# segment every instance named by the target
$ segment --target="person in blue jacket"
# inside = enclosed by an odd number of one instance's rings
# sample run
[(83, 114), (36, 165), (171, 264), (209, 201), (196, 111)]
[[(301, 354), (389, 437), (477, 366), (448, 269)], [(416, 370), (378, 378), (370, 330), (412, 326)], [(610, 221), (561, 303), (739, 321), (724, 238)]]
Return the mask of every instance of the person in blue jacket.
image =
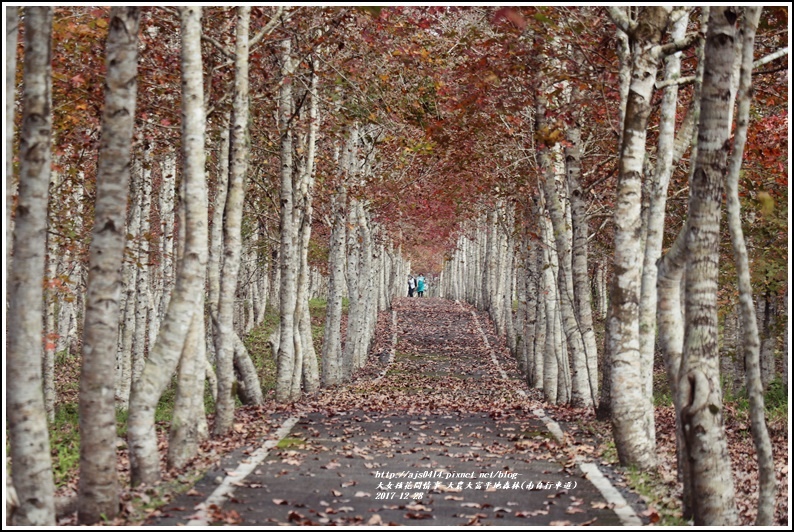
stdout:
[(421, 272), (417, 278), (417, 289), (418, 297), (424, 297), (425, 285), (425, 279)]

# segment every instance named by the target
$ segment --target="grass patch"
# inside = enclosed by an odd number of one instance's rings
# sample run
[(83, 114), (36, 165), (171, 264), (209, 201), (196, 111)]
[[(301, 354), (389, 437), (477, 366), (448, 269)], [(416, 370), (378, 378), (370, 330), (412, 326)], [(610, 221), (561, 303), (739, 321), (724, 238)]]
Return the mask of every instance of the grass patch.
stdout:
[(55, 420), (50, 429), (53, 473), (56, 487), (61, 487), (67, 484), (74, 474), (75, 470), (79, 467), (80, 455), (79, 414), (77, 403), (67, 403), (56, 407)]
[(641, 471), (632, 468), (625, 473), (629, 486), (643, 497), (648, 505), (653, 507), (658, 512), (659, 520), (655, 524), (659, 526), (686, 526), (690, 524), (683, 517), (679, 501), (670, 491), (668, 486), (657, 473)]
[(545, 431), (539, 430), (534, 430), (530, 431), (525, 431), (521, 432), (521, 438), (526, 439), (546, 439), (549, 437), (549, 433)]
[(770, 383), (765, 394), (765, 405), (766, 411), (771, 420), (786, 420), (788, 417), (788, 398), (786, 385), (779, 376)]
[(306, 442), (304, 439), (298, 438), (291, 438), (287, 437), (280, 440), (276, 446), (276, 448), (281, 449), (286, 449), (294, 447), (298, 447), (299, 448), (305, 446)]
[(604, 443), (602, 448), (601, 457), (604, 461), (610, 464), (617, 464), (619, 461), (615, 443), (610, 439)]

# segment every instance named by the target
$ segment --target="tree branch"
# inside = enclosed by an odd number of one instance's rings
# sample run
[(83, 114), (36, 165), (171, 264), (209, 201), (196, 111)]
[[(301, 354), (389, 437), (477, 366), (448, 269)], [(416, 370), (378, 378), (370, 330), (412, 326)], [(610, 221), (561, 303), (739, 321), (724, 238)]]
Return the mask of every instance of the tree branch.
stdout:
[(789, 52), (789, 47), (785, 47), (773, 53), (763, 57), (759, 59), (752, 64), (753, 68), (757, 68), (773, 61), (788, 54)]
[(655, 84), (655, 89), (661, 89), (673, 85), (678, 85), (680, 86), (687, 85), (695, 81), (695, 76), (688, 76), (672, 79), (660, 81)]
[(608, 6), (607, 13), (609, 17), (618, 28), (626, 34), (630, 34), (635, 29), (636, 25), (632, 23), (627, 15), (621, 8), (613, 6)]
[(235, 54), (228, 49), (221, 43), (212, 37), (202, 33), (201, 40), (208, 43), (212, 45), (225, 56), (233, 60), (235, 59)]
[[(660, 81), (655, 84), (656, 89), (662, 89), (671, 85), (677, 85), (681, 86), (690, 84), (695, 81), (695, 76), (687, 76), (675, 79)], [(789, 52), (789, 48), (785, 47), (754, 62), (752, 67), (755, 68), (767, 64), (788, 54)], [(768, 71), (766, 72), (756, 72), (756, 74), (772, 72), (774, 71)]]
[[(281, 17), (285, 10), (285, 6), (278, 6), (276, 13), (272, 16), (270, 21), (251, 39), (249, 41), (249, 48), (253, 48), (257, 44), (266, 36), (270, 34), (281, 21)], [(285, 23), (290, 17), (289, 11), (284, 19)]]
[(688, 33), (683, 39), (679, 39), (658, 47), (656, 51), (659, 57), (664, 57), (664, 56), (679, 52), (691, 46), (698, 34), (696, 33)]

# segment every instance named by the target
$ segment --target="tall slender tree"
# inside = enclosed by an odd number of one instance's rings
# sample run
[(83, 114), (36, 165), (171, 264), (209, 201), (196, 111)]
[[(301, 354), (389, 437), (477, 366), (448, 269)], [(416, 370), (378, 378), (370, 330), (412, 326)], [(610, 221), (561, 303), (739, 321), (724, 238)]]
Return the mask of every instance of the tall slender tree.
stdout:
[(685, 327), (683, 356), (679, 378), (680, 395), (684, 398), (680, 413), (684, 430), (686, 450), (692, 468), (691, 476), (695, 525), (735, 525), (738, 521), (733, 480), (724, 427), (721, 385), (719, 380), (718, 347), (717, 292), (721, 207), (729, 143), (731, 104), (730, 91), (735, 52), (737, 10), (733, 7), (719, 6), (710, 9), (704, 56), (705, 61), (698, 132), (698, 151), (695, 169), (691, 180), (687, 230), (685, 236), (686, 254)]
[(119, 506), (119, 490), (115, 451), (116, 431), (114, 367), (120, 313), (119, 302), (123, 257), (126, 234), (124, 230), (130, 172), (131, 146), (134, 126), (137, 80), (139, 7), (112, 7), (107, 42), (107, 67), (105, 97), (97, 174), (97, 196), (89, 266), (80, 389), (80, 470), (78, 518), (81, 523), (92, 524), (104, 518), (111, 519), (117, 514)]
[(245, 181), (248, 164), (247, 137), (248, 133), (249, 98), (248, 79), (250, 7), (241, 6), (237, 8), (237, 31), (236, 42), (234, 99), (231, 130), (230, 163), (228, 188), (224, 213), (224, 249), (217, 322), (218, 333), (216, 347), (218, 390), (216, 421), (214, 431), (216, 435), (223, 435), (231, 428), (234, 416), (235, 397), (233, 397), (235, 333), (233, 320), (235, 300), (242, 247), (242, 215), (244, 203)]
[(186, 216), (185, 231), (186, 237), (184, 254), (180, 264), (175, 288), (156, 343), (147, 361), (140, 379), (134, 384), (130, 401), (128, 429), (132, 480), (133, 484), (152, 483), (160, 479), (159, 458), (154, 422), (156, 405), (169, 382), (179, 360), (195, 312), (201, 312), (200, 304), (206, 271), (208, 233), (207, 226), (207, 195), (205, 173), (204, 133), (205, 129), (201, 49), (201, 7), (190, 6), (180, 8), (182, 44), (181, 61), (183, 86), (182, 103), (182, 144), (184, 167), (183, 172)]
[(640, 8), (637, 20), (631, 20), (616, 7), (610, 13), (620, 28), (628, 35), (631, 57), (631, 79), (623, 128), (620, 154), (618, 186), (614, 218), (615, 230), (613, 268), (609, 316), (606, 326), (606, 355), (611, 374), (611, 405), (614, 438), (621, 463), (647, 468), (655, 466), (656, 461), (655, 442), (648, 421), (648, 412), (653, 410), (652, 398), (647, 395), (642, 377), (643, 369), (639, 349), (639, 306), (642, 265), (640, 204), (645, 145), (653, 91), (661, 51), (660, 46), (669, 18), (670, 8), (661, 6)]
[(746, 6), (744, 10), (744, 15), (741, 27), (741, 61), (737, 99), (738, 106), (733, 150), (730, 157), (726, 181), (726, 189), (728, 221), (738, 278), (741, 318), (744, 335), (742, 349), (745, 355), (746, 386), (750, 403), (751, 429), (756, 449), (759, 473), (758, 511), (755, 524), (759, 526), (771, 526), (773, 521), (776, 483), (771, 444), (765, 418), (764, 397), (761, 377), (758, 328), (754, 310), (748, 255), (741, 222), (741, 208), (739, 198), (738, 182), (747, 135), (751, 101), (753, 56), (755, 35), (761, 12), (761, 6)]
[(26, 7), (24, 14), (25, 46), (23, 78), (23, 110), (20, 137), (20, 165), (19, 196), (14, 229), (14, 259), (8, 283), (8, 318), (6, 398), (13, 481), (20, 504), (11, 522), (21, 526), (55, 525), (54, 488), (47, 423), (42, 390), (43, 284), (45, 263), (48, 187), (50, 180), (52, 119), (51, 114), (51, 43), (53, 12), (52, 7)]
[(297, 366), (294, 338), (297, 270), (296, 251), (297, 234), (293, 218), (294, 201), (293, 194), (293, 138), (291, 119), (293, 97), (291, 43), (290, 39), (283, 39), (281, 45), (281, 70), (282, 84), (279, 98), (278, 119), (281, 138), (280, 169), (280, 188), (281, 230), (279, 259), (280, 277), (279, 336), (277, 362), (276, 399), (281, 402), (291, 402), (298, 399), (293, 384), (295, 370)]

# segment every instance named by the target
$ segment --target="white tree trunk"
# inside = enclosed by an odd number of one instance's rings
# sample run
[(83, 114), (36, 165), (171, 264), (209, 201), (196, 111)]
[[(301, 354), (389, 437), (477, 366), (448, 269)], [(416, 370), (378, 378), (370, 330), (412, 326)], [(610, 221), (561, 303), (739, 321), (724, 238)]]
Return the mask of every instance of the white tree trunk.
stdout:
[(359, 265), (359, 302), (361, 309), (358, 318), (358, 334), (355, 338), (355, 369), (360, 369), (365, 365), (377, 315), (377, 292), (374, 288), (374, 271), (372, 257), (372, 230), (362, 202), (358, 202), (358, 217), (359, 229), (362, 239), (360, 250), (361, 254)]
[(292, 108), (292, 73), (291, 42), (286, 38), (282, 43), (282, 82), (278, 114), (281, 139), (281, 161), (280, 198), (281, 202), (280, 271), (280, 309), (279, 342), (277, 360), (276, 401), (281, 402), (293, 402), (299, 398), (293, 385), (294, 375), (297, 365), (294, 341), (297, 265), (297, 233), (293, 218), (294, 205), (293, 162), (293, 147), (290, 120)]
[(308, 257), (312, 223), (312, 198), (314, 182), (314, 170), (317, 132), (319, 128), (317, 85), (318, 81), (316, 73), (312, 70), (309, 93), (309, 129), (305, 145), (305, 159), (302, 169), (300, 192), (302, 199), (299, 234), (300, 244), (300, 266), (296, 312), (297, 332), (300, 336), (302, 351), (303, 367), (302, 376), (303, 386), (307, 393), (314, 393), (320, 389), (320, 379), (316, 352), (314, 348), (309, 307), (309, 288), (311, 272), (309, 268)]
[[(177, 385), (169, 437), (167, 460), (168, 467), (181, 469), (198, 454), (201, 435), (199, 430), (202, 418), (206, 426), (203, 401), (204, 383), (204, 369), (206, 352), (204, 312), (194, 312), (179, 362)], [(196, 378), (200, 375), (201, 379)]]
[[(665, 88), (661, 106), (656, 166), (651, 189), (643, 267), (642, 272), (639, 317), (640, 349), (640, 362), (645, 396), (653, 397), (653, 366), (657, 332), (656, 321), (657, 293), (657, 262), (661, 256), (667, 191), (673, 169), (673, 146), (675, 139), (675, 122), (677, 106), (677, 84), (674, 83)], [(680, 53), (668, 55), (666, 59), (665, 80), (677, 80), (680, 75)], [(684, 14), (672, 26), (671, 37), (675, 40), (684, 38), (689, 19), (688, 14)], [(645, 423), (650, 429), (651, 438), (655, 441), (655, 425), (653, 417), (653, 410), (647, 410)]]
[[(570, 200), (572, 235), (572, 260), (571, 265), (573, 289), (577, 324), (582, 336), (590, 393), (594, 406), (598, 401), (598, 350), (593, 326), (591, 288), (588, 272), (588, 244), (589, 230), (586, 212), (586, 204), (580, 182), (581, 164), (581, 131), (578, 122), (570, 128), (567, 135), (571, 146), (565, 148), (565, 168)], [(573, 95), (578, 95), (578, 89), (574, 88)]]
[(346, 180), (352, 172), (352, 161), (355, 156), (358, 136), (358, 127), (351, 126), (341, 168), (343, 175), (342, 181), (338, 185), (332, 200), (332, 224), (329, 257), (329, 289), (324, 330), (324, 339), (322, 351), (322, 381), (325, 386), (336, 386), (346, 379), (341, 341), (341, 328), (342, 306), (345, 278), (345, 253), (347, 225), (347, 189)]
[(356, 344), (360, 334), (360, 315), (363, 311), (360, 293), (360, 286), (361, 272), (360, 265), (361, 245), (359, 239), (358, 216), (358, 201), (351, 197), (349, 201), (348, 225), (350, 229), (347, 234), (347, 268), (346, 272), (348, 297), (349, 302), (347, 328), (344, 346), (342, 372), (344, 380), (349, 380), (355, 370), (356, 358)]
[[(136, 294), (138, 273), (137, 260), (126, 259), (123, 266), (123, 284), (124, 296), (123, 319), (117, 364), (117, 403), (119, 408), (128, 409), (130, 393), (133, 378), (133, 349), (136, 327), (136, 306), (139, 300)], [(140, 204), (140, 188), (136, 184), (139, 172), (138, 166), (133, 157), (132, 165), (130, 206), (127, 217), (127, 237), (125, 253), (125, 257), (137, 257), (136, 248), (139, 234)]]
[(138, 243), (137, 264), (135, 319), (135, 332), (133, 340), (132, 367), (132, 378), (133, 382), (139, 378), (142, 371), (147, 350), (146, 341), (148, 337), (147, 332), (148, 320), (150, 309), (149, 278), (149, 240), (151, 196), (151, 162), (148, 152), (144, 157), (144, 164), (139, 167), (140, 171), (136, 185), (140, 187), (139, 194), (140, 207), (138, 233), (139, 239)]
[(545, 300), (545, 342), (543, 348), (543, 390), (546, 401), (555, 405), (558, 401), (559, 369), (559, 356), (557, 351), (563, 348), (557, 341), (558, 301), (557, 284), (555, 280), (557, 276), (557, 259), (551, 234), (550, 222), (544, 216), (538, 220), (544, 244), (543, 288), (542, 292)]
[[(566, 208), (558, 186), (551, 146), (543, 146), (540, 150), (541, 171), (543, 175), (542, 182), (554, 237), (553, 241), (556, 246), (556, 253), (559, 258), (558, 291), (559, 297), (558, 306), (567, 342), (571, 348), (573, 361), (572, 404), (577, 407), (591, 408), (594, 404), (588, 373), (587, 358), (581, 329), (576, 318), (574, 289), (572, 267), (572, 237), (570, 226), (565, 219)], [(539, 96), (536, 115), (539, 134), (549, 130), (545, 120), (545, 101)], [(553, 155), (559, 154), (559, 149), (555, 149)]]
[(47, 423), (42, 392), (42, 379), (43, 285), (45, 261), (48, 185), (50, 180), (51, 104), (51, 55), (52, 7), (26, 7), (24, 16), (25, 28), (24, 84), (22, 126), (20, 133), (20, 169), (19, 192), (14, 232), (14, 261), (8, 283), (6, 404), (12, 473), (19, 506), (14, 514), (12, 525), (25, 526), (55, 526), (54, 488)]
[(717, 331), (717, 288), (722, 190), (722, 181), (727, 155), (725, 147), (729, 135), (730, 97), (730, 82), (733, 69), (736, 13), (733, 8), (712, 7), (710, 11), (705, 51), (706, 63), (703, 80), (696, 166), (690, 187), (689, 221), (686, 236), (686, 280), (684, 353), (679, 378), (680, 393), (685, 400), (680, 407), (688, 457), (692, 465), (692, 488), (695, 525), (735, 525), (738, 519), (735, 503), (733, 481), (722, 416), (722, 396), (719, 378)]
[(204, 138), (205, 125), (200, 37), (201, 29), (201, 7), (182, 7), (181, 11), (183, 111), (182, 144), (184, 168), (186, 223), (186, 242), (175, 289), (157, 341), (149, 356), (140, 379), (136, 382), (131, 394), (128, 428), (132, 484), (151, 483), (159, 481), (159, 455), (154, 427), (155, 408), (173, 373), (182, 351), (194, 313), (201, 312), (199, 305), (206, 273), (208, 233), (207, 228), (207, 194), (204, 170), (205, 163)]
[(646, 394), (644, 375), (639, 349), (639, 306), (642, 266), (640, 202), (648, 118), (651, 110), (651, 99), (658, 66), (660, 41), (668, 22), (670, 8), (661, 6), (641, 10), (635, 28), (629, 35), (632, 61), (631, 81), (623, 130), (617, 194), (614, 218), (615, 228), (615, 247), (610, 304), (611, 308), (607, 324), (606, 345), (607, 364), (611, 366), (611, 399), (613, 431), (619, 458), (622, 464), (650, 468), (656, 465), (655, 442), (652, 429), (648, 422), (653, 408), (652, 397)]
[[(42, 381), (45, 409), (47, 413), (47, 418), (50, 423), (54, 422), (56, 393), (55, 388), (55, 356), (59, 341), (56, 316), (58, 303), (57, 286), (61, 285), (57, 272), (58, 257), (60, 254), (53, 235), (48, 232), (46, 236), (47, 248), (45, 283), (47, 287), (45, 291), (45, 308), (42, 367)], [(56, 189), (58, 177), (54, 177), (54, 181), (49, 188)], [(48, 215), (48, 226), (51, 221)]]
[(729, 228), (738, 278), (743, 334), (742, 346), (746, 362), (746, 383), (750, 405), (751, 426), (759, 470), (759, 495), (755, 526), (769, 526), (773, 524), (776, 487), (775, 469), (771, 444), (765, 418), (764, 398), (759, 359), (759, 336), (754, 311), (749, 262), (741, 221), (741, 206), (739, 198), (738, 182), (747, 134), (751, 95), (751, 76), (755, 34), (762, 7), (748, 6), (745, 10), (741, 33), (742, 43), (741, 66), (739, 79), (737, 120), (733, 152), (730, 159), (726, 181), (726, 191)]
[(119, 299), (121, 284), (121, 269), (126, 238), (125, 225), (137, 88), (137, 78), (139, 7), (112, 7), (106, 48), (108, 65), (97, 176), (97, 198), (90, 250), (79, 401), (80, 417), (80, 465), (78, 517), (81, 524), (92, 524), (104, 519), (113, 519), (119, 510), (119, 484), (116, 463), (116, 415), (114, 402), (111, 398), (115, 392), (114, 371), (120, 312)]
[(211, 312), (216, 315), (220, 296), (220, 275), (223, 258), (223, 220), (228, 188), (229, 168), (229, 125), (225, 122), (221, 127), (219, 151), (219, 159), (213, 204), (210, 234), (209, 262), (208, 267), (208, 301)]
[(223, 261), (217, 320), (216, 361), (218, 384), (218, 394), (214, 432), (216, 436), (225, 435), (233, 425), (235, 399), (233, 394), (234, 372), (234, 308), (242, 248), (241, 230), (245, 191), (245, 180), (248, 164), (247, 138), (249, 109), (248, 71), (250, 7), (240, 6), (237, 10), (237, 24), (233, 113), (231, 126), (230, 165), (227, 197), (223, 218), (224, 222)]
[(161, 223), (161, 264), (159, 288), (161, 293), (154, 313), (156, 317), (150, 324), (150, 340), (149, 345), (154, 345), (161, 324), (165, 316), (174, 285), (175, 273), (174, 269), (175, 259), (175, 228), (174, 224), (176, 168), (175, 156), (173, 152), (166, 155), (161, 168), (161, 177), (160, 204), (159, 208)]

